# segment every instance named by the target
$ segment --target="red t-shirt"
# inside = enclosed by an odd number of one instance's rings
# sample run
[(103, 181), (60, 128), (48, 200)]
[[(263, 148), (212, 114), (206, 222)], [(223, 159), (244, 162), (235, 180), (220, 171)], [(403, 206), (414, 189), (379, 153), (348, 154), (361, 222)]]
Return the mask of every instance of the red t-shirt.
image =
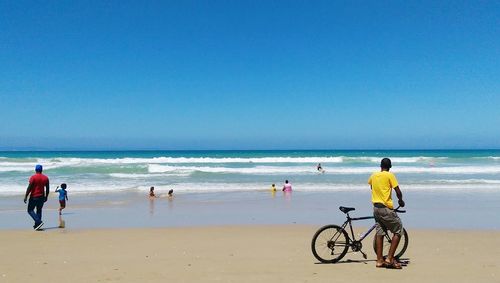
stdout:
[(44, 195), (44, 191), (45, 187), (49, 184), (49, 180), (47, 176), (46, 176), (41, 173), (36, 173), (35, 175), (31, 176), (29, 182), (32, 186), (31, 192), (31, 196), (32, 198), (37, 197), (43, 197)]

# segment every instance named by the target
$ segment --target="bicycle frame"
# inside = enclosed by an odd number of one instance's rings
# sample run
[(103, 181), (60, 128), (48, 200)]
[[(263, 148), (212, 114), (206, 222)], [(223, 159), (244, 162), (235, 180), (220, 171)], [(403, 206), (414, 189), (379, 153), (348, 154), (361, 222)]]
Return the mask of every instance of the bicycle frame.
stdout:
[(347, 212), (347, 220), (342, 224), (341, 228), (347, 231), (346, 228), (349, 223), (349, 228), (351, 235), (350, 237), (348, 233), (348, 237), (351, 239), (350, 244), (354, 241), (363, 241), (376, 227), (376, 223), (373, 224), (371, 228), (370, 228), (361, 236), (360, 236), (359, 240), (356, 240), (352, 225), (352, 221), (365, 220), (370, 219), (374, 219), (374, 216), (370, 216), (362, 217), (351, 218)]
[[(333, 224), (326, 225), (317, 230), (313, 237), (311, 244), (311, 248), (314, 256), (323, 263), (333, 263), (337, 262), (344, 257), (350, 248), (354, 252), (360, 252), (366, 260), (367, 256), (362, 250), (363, 246), (361, 242), (369, 236), (379, 225), (383, 231), (382, 252), (388, 254), (384, 249), (388, 249), (392, 242), (393, 234), (385, 228), (383, 224), (374, 222), (371, 227), (356, 238), (352, 222), (354, 221), (367, 220), (371, 219), (375, 220), (374, 216), (356, 217), (352, 217), (348, 214), (356, 208), (342, 206), (338, 208), (346, 215), (346, 220), (340, 226)], [(400, 238), (403, 242), (402, 248), (393, 256), (397, 258), (401, 257), (406, 250), (408, 243), (408, 232), (403, 228)], [(373, 245), (374, 252), (378, 252), (377, 242), (377, 238), (374, 238)], [(398, 210), (399, 207), (392, 211), (404, 213), (404, 210)]]

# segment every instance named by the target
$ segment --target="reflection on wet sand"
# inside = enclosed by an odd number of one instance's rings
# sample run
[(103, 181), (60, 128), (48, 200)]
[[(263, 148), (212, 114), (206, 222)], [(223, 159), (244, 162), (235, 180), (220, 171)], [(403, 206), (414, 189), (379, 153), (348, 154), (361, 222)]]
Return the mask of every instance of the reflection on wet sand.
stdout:
[(284, 195), (285, 200), (290, 201), (291, 201), (292, 196), (292, 192), (290, 191), (286, 191), (285, 190)]
[(59, 215), (58, 221), (59, 219), (59, 224), (58, 228), (65, 228), (66, 224), (65, 225), (65, 221), (62, 217), (62, 215)]
[(150, 216), (153, 216), (155, 211), (155, 197), (150, 197), (149, 200), (149, 210)]

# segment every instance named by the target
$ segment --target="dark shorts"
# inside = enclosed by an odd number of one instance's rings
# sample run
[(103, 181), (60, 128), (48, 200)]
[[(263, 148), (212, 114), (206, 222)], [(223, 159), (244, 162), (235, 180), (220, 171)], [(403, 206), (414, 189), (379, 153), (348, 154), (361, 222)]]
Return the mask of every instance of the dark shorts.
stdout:
[(385, 235), (384, 228), (388, 230), (397, 235), (401, 235), (403, 227), (401, 220), (397, 214), (392, 210), (386, 207), (378, 208), (380, 207), (374, 207), (374, 216), (377, 223), (376, 234), (379, 235)]
[(60, 206), (60, 207), (65, 208), (66, 205), (66, 201), (64, 200), (59, 200)]

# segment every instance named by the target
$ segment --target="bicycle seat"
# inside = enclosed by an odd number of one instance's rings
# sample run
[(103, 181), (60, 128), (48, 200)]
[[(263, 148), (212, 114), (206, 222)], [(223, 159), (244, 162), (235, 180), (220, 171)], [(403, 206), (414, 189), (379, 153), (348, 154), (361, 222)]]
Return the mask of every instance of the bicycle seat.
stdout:
[(351, 207), (346, 207), (340, 206), (339, 209), (344, 213), (348, 213), (349, 211), (353, 211), (356, 209)]

